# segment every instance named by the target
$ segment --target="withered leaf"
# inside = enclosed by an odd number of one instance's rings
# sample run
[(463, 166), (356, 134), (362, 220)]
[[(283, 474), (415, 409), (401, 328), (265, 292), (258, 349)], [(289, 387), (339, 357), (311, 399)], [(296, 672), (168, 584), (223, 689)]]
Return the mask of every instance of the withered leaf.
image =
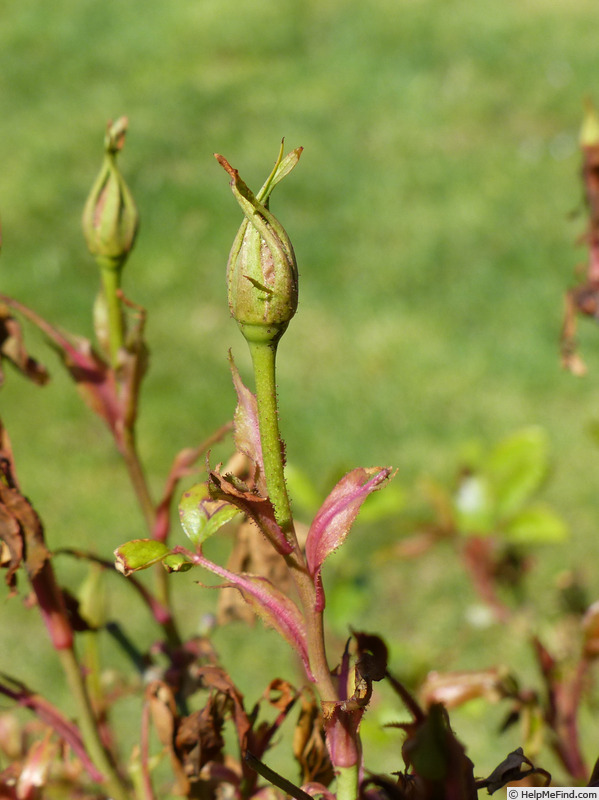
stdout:
[(317, 701), (311, 689), (306, 688), (301, 696), (301, 708), (298, 720), (293, 734), (293, 754), (300, 767), (300, 781), (302, 785), (311, 782), (316, 782), (328, 786), (334, 778), (334, 773), (324, 735), (324, 725), (320, 705)]
[(476, 698), (483, 697), (491, 702), (497, 702), (508, 695), (509, 689), (507, 683), (509, 676), (505, 670), (498, 668), (492, 668), (487, 670), (457, 671), (444, 673), (434, 672), (429, 673), (420, 690), (420, 694), (425, 705), (430, 705), (434, 703), (442, 703), (446, 708), (451, 709)]
[(42, 523), (29, 501), (20, 492), (15, 472), (12, 452), (8, 436), (0, 420), (0, 539), (3, 543), (2, 554), (2, 563), (7, 565), (6, 583), (13, 592), (16, 584), (16, 572), (25, 557), (25, 568), (30, 578), (35, 578), (51, 555), (45, 545)]
[[(492, 794), (507, 784), (511, 782), (519, 781), (533, 774), (541, 775), (545, 782), (545, 786), (549, 785), (551, 781), (551, 775), (544, 769), (535, 767), (531, 761), (524, 755), (522, 747), (512, 752), (496, 767), (488, 778), (476, 781), (476, 789), (487, 788), (488, 794)], [(528, 766), (529, 769), (522, 769), (523, 766)]]
[(94, 348), (90, 340), (66, 332), (51, 324), (27, 306), (5, 295), (0, 294), (0, 301), (18, 312), (38, 328), (58, 354), (63, 364), (76, 384), (78, 390), (85, 403), (103, 419), (110, 429), (119, 448), (124, 448), (123, 431), (133, 426), (137, 412), (139, 387), (147, 366), (147, 351), (143, 338), (145, 311), (121, 296), (125, 309), (135, 308), (136, 322), (127, 336), (126, 344), (120, 353), (121, 362), (115, 371)]
[(287, 711), (296, 700), (298, 695), (296, 690), (288, 681), (278, 678), (272, 680), (264, 692), (264, 698), (275, 708), (281, 711)]
[(270, 500), (254, 491), (247, 486), (235, 476), (230, 474), (223, 475), (217, 470), (212, 470), (209, 475), (210, 480), (209, 487), (212, 499), (223, 499), (236, 506), (252, 519), (278, 552), (285, 555), (292, 552), (293, 546), (286, 538), (284, 533), (275, 519), (274, 509)]
[(171, 688), (163, 681), (157, 680), (150, 683), (146, 688), (145, 699), (149, 706), (152, 720), (159, 740), (168, 754), (177, 786), (177, 792), (187, 796), (189, 790), (189, 782), (187, 776), (175, 747), (175, 735), (178, 719), (175, 700)]
[(38, 385), (44, 385), (49, 379), (49, 374), (45, 368), (29, 355), (25, 346), (23, 336), (19, 322), (12, 316), (8, 308), (4, 303), (0, 303), (0, 387), (4, 381), (4, 375), (1, 368), (2, 360), (6, 359), (10, 362), (24, 375)]
[(20, 527), (17, 521), (8, 511), (5, 507), (0, 505), (0, 539), (2, 542), (2, 549), (0, 555), (0, 566), (6, 569), (5, 581), (13, 595), (16, 588), (16, 574), (23, 557), (23, 540)]
[(224, 763), (224, 740), (222, 734), (224, 719), (226, 698), (221, 694), (216, 693), (211, 695), (203, 708), (182, 719), (177, 727), (175, 739), (175, 747), (183, 766), (186, 775), (192, 782), (199, 779), (202, 768), (209, 762)]
[(379, 636), (362, 632), (352, 632), (357, 644), (358, 652), (358, 659), (356, 665), (362, 677), (368, 681), (380, 681), (385, 677), (387, 669), (388, 651), (386, 644)]
[(477, 790), (473, 773), (473, 764), (451, 729), (447, 712), (442, 705), (432, 705), (423, 720), (402, 726), (408, 734), (403, 746), (402, 751), (405, 763), (422, 779), (424, 790), (423, 798), (433, 798), (439, 796), (441, 786), (444, 797), (458, 797), (464, 800), (477, 800)]
[(251, 725), (250, 721), (245, 711), (243, 701), (243, 696), (239, 691), (227, 673), (221, 667), (208, 665), (200, 668), (196, 674), (202, 686), (218, 691), (225, 695), (229, 700), (240, 746), (244, 749), (247, 744), (247, 738)]

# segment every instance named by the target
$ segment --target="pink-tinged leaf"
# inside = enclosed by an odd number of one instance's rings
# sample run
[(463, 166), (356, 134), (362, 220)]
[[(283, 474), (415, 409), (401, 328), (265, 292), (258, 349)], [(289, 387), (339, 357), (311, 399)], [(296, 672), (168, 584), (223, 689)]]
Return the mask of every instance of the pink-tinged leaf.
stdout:
[(4, 683), (0, 683), (0, 693), (14, 700), (21, 706), (29, 709), (41, 720), (50, 727), (68, 744), (79, 759), (92, 780), (102, 783), (105, 777), (96, 768), (87, 753), (77, 726), (66, 719), (59, 710), (41, 696), (34, 693), (22, 683), (3, 674), (1, 677)]
[[(229, 358), (233, 381), (237, 393), (238, 401), (234, 417), (234, 439), (237, 449), (249, 458), (258, 469), (258, 481), (263, 480), (264, 469), (260, 435), (258, 410), (256, 397), (243, 383), (230, 353)], [(265, 487), (259, 484), (260, 490), (265, 494)]]
[(309, 663), (306, 634), (304, 621), (298, 608), (292, 600), (276, 589), (268, 579), (258, 576), (250, 575), (246, 573), (236, 574), (206, 559), (203, 554), (199, 553), (194, 557), (194, 562), (225, 579), (227, 587), (233, 587), (239, 590), (246, 601), (267, 625), (274, 628), (300, 656), (304, 665), (308, 679), (314, 680)]
[(327, 744), (332, 763), (335, 768), (344, 768), (354, 766), (361, 762), (361, 751), (358, 734), (361, 721), (365, 711), (365, 707), (357, 707), (350, 710), (345, 710), (342, 703), (331, 701), (323, 701), (322, 706), (324, 726)]
[(383, 487), (392, 475), (391, 468), (357, 468), (341, 479), (329, 495), (315, 517), (310, 528), (306, 543), (306, 555), (309, 569), (314, 581), (317, 592), (317, 612), (324, 608), (324, 595), (321, 578), (321, 569), (325, 559), (344, 542), (363, 502), (370, 493)]

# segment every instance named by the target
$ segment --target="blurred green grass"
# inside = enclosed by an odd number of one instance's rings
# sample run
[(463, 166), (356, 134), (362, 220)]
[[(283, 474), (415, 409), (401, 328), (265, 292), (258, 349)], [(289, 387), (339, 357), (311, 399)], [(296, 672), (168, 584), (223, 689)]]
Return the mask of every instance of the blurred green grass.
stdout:
[[(562, 511), (572, 528), (571, 543), (541, 552), (536, 585), (541, 602), (560, 571), (580, 564), (590, 584), (598, 578), (596, 450), (586, 429), (598, 416), (599, 340), (592, 326), (583, 326), (580, 338), (592, 372), (584, 382), (559, 372), (557, 348), (563, 293), (584, 253), (573, 246), (581, 230), (577, 140), (583, 97), (595, 90), (597, 6), (590, 0), (509, 0), (474, 4), (465, 0), (256, 0), (250, 5), (230, 0), (118, 2), (118, 0), (4, 1), (0, 33), (0, 211), (3, 229), (1, 288), (68, 329), (91, 334), (90, 310), (98, 279), (80, 235), (80, 210), (99, 164), (106, 120), (127, 113), (131, 131), (120, 163), (140, 207), (143, 228), (123, 281), (127, 295), (148, 308), (152, 368), (146, 382), (140, 424), (141, 447), (156, 495), (175, 452), (199, 441), (230, 417), (235, 402), (225, 357), (229, 346), (247, 376), (248, 356), (226, 308), (224, 265), (240, 216), (212, 152), (222, 152), (253, 187), (259, 185), (273, 163), (282, 135), (289, 147), (305, 146), (300, 166), (276, 193), (272, 205), (294, 242), (301, 273), (300, 310), (280, 348), (279, 386), (282, 421), (291, 462), (311, 475), (323, 494), (339, 469), (378, 463), (396, 465), (403, 485), (424, 473), (451, 476), (460, 443), (479, 438), (491, 442), (530, 422), (546, 426), (555, 452), (555, 471), (544, 497)], [(49, 544), (90, 543), (106, 553), (143, 530), (116, 454), (55, 367), (53, 384), (40, 392), (11, 374), (1, 397), (2, 416), (11, 434), (23, 486), (46, 521)], [(495, 628), (483, 636), (484, 644), (454, 643), (471, 593), (444, 553), (415, 575), (413, 565), (391, 564), (365, 580), (364, 604), (348, 622), (383, 631), (391, 639), (395, 671), (408, 675), (432, 668), (452, 647), (451, 666), (480, 666), (506, 656), (506, 642)], [(37, 680), (38, 634), (23, 637), (23, 623), (38, 631), (12, 600), (3, 604), (1, 669), (12, 669), (17, 641), (25, 638), (24, 677), (60, 696), (60, 680), (52, 669)], [(262, 668), (262, 649), (239, 630), (221, 642), (249, 691)], [(367, 526), (348, 543), (333, 569), (362, 575), (371, 535)], [(181, 576), (189, 592), (177, 594), (191, 631), (212, 600)], [(490, 771), (497, 761), (496, 751), (474, 734), (471, 744)], [(74, 585), (84, 575), (80, 566), (60, 562), (63, 576)], [(513, 658), (530, 671), (522, 646), (515, 647)], [(397, 534), (391, 525), (375, 537), (381, 544)], [(155, 634), (143, 629), (141, 646)]]

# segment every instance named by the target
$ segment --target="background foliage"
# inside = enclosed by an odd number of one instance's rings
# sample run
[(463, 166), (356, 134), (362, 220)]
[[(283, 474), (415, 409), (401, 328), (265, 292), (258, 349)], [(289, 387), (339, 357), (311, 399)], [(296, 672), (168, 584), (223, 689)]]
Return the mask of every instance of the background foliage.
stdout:
[[(480, 440), (485, 447), (531, 422), (546, 427), (556, 466), (543, 495), (567, 517), (572, 539), (540, 550), (530, 593), (541, 612), (541, 632), (559, 612), (553, 588), (566, 570), (577, 570), (592, 587), (597, 578), (597, 449), (588, 431), (595, 421), (599, 376), (597, 331), (586, 324), (581, 338), (592, 374), (583, 382), (559, 371), (557, 347), (563, 292), (582, 253), (572, 246), (585, 225), (580, 210), (577, 140), (582, 98), (593, 91), (597, 72), (596, 7), (592, 0), (508, 0), (473, 4), (464, 0), (258, 0), (80, 1), (3, 0), (0, 33), (0, 206), (4, 241), (0, 265), (2, 289), (68, 329), (91, 334), (90, 310), (98, 280), (79, 231), (80, 210), (99, 164), (102, 133), (106, 120), (127, 113), (131, 129), (121, 165), (141, 210), (140, 239), (123, 279), (127, 294), (150, 309), (148, 337), (153, 359), (142, 406), (140, 442), (157, 495), (174, 452), (198, 442), (230, 416), (235, 403), (225, 353), (232, 346), (241, 369), (248, 367), (244, 347), (226, 309), (223, 265), (240, 217), (212, 152), (222, 152), (255, 188), (269, 171), (283, 135), (289, 147), (304, 145), (303, 163), (273, 202), (295, 245), (301, 272), (300, 310), (281, 346), (279, 375), (282, 421), (292, 464), (310, 475), (321, 494), (341, 471), (359, 464), (394, 464), (405, 493), (423, 473), (451, 481), (461, 453)], [(332, 609), (333, 633), (342, 643), (348, 622), (384, 632), (391, 644), (395, 671), (413, 681), (435, 667), (465, 668), (509, 660), (535, 680), (526, 645), (494, 624), (476, 632), (468, 622), (478, 602), (449, 548), (415, 565), (375, 558), (407, 530), (405, 522), (365, 523), (334, 564), (340, 587)], [(57, 369), (51, 386), (38, 392), (11, 375), (2, 394), (2, 414), (13, 439), (22, 485), (46, 521), (50, 546), (78, 541), (107, 552), (142, 530), (118, 457)], [(253, 640), (241, 628), (217, 634), (218, 645), (235, 656), (230, 670), (247, 692), (276, 649), (269, 635)], [(0, 669), (11, 670), (23, 624), (36, 625), (14, 600), (3, 604)], [(62, 690), (51, 668), (40, 677), (37, 668), (47, 648), (40, 628), (40, 641), (27, 636), (20, 674), (57, 698)], [(496, 753), (476, 735), (483, 711), (476, 704), (456, 722), (482, 772), (496, 765)], [(214, 602), (183, 577), (191, 629)], [(393, 769), (388, 733), (381, 738), (375, 711), (370, 727), (379, 744), (380, 769)], [(66, 560), (61, 573), (76, 586), (84, 573)], [(140, 648), (148, 647), (154, 633), (136, 621)], [(520, 611), (526, 632), (529, 606)], [(382, 566), (368, 576), (364, 564)]]

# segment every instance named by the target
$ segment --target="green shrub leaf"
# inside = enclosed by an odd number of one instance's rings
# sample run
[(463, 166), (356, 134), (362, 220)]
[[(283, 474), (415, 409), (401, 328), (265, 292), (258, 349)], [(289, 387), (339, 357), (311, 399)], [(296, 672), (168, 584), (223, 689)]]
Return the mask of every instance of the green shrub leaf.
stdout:
[(521, 508), (539, 488), (547, 474), (549, 462), (548, 457), (548, 443), (546, 434), (540, 427), (530, 427), (517, 432), (500, 442), (491, 453), (487, 461), (485, 471), (491, 481), (496, 503), (496, 511), (499, 517), (510, 516)]
[(515, 543), (528, 544), (555, 542), (560, 542), (568, 538), (568, 529), (563, 519), (549, 507), (542, 505), (534, 505), (520, 512), (512, 518), (505, 528), (505, 535), (508, 540)]

